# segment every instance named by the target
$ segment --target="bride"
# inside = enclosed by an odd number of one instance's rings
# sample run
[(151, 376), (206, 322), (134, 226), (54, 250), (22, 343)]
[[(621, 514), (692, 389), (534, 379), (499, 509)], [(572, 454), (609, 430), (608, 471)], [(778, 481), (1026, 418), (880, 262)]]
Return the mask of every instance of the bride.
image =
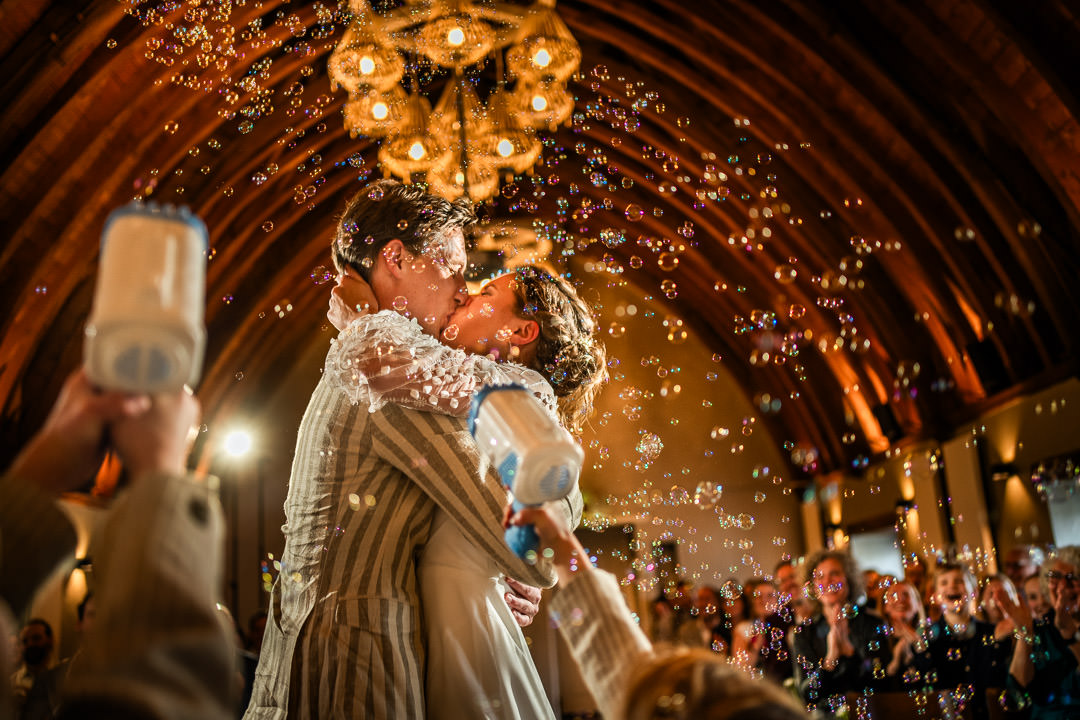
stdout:
[[(349, 374), (353, 399), (375, 409), (387, 402), (464, 417), (473, 393), (488, 382), (524, 384), (569, 430), (577, 432), (591, 411), (593, 398), (606, 377), (604, 348), (593, 336), (594, 324), (588, 309), (567, 281), (529, 265), (492, 279), (455, 312), (443, 334), (443, 344), (422, 333), (414, 322), (404, 332), (382, 325), (371, 290), (352, 271), (338, 277), (328, 317), (341, 332), (338, 340), (346, 357), (358, 358)], [(425, 703), (429, 720), (467, 717), (521, 720), (555, 717), (520, 629), (505, 599), (510, 588), (492, 560), (472, 545), (446, 512), (437, 511), (430, 538), (419, 560), (418, 569), (426, 651)]]

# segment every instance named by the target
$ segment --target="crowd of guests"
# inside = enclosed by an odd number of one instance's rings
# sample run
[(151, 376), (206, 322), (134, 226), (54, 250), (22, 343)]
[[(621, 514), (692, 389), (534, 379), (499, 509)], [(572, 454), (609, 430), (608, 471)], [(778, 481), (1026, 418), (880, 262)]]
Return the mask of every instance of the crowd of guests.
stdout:
[[(821, 551), (800, 564), (780, 563), (768, 581), (728, 582), (718, 589), (680, 584), (655, 602), (654, 645), (634, 623), (612, 575), (593, 569), (574, 535), (538, 510), (519, 513), (516, 521), (536, 523), (546, 547), (552, 548), (561, 583), (551, 602), (552, 613), (607, 717), (797, 718), (806, 710), (824, 717), (1028, 717), (1036, 719), (1080, 717), (1080, 547), (1059, 547), (1046, 558), (1028, 548), (1002, 557), (1002, 573), (977, 580), (968, 566), (949, 561), (932, 568), (914, 558), (902, 578), (859, 572), (847, 552)], [(0, 548), (0, 597), (17, 618), (25, 611), (33, 590), (64, 557), (74, 557), (75, 532), (53, 503), (55, 494), (82, 481), (95, 466), (105, 428), (132, 468), (133, 486), (114, 512), (102, 546), (100, 592), (79, 608), (87, 640), (73, 662), (56, 667), (52, 628), (40, 618), (25, 621), (15, 647), (0, 647), (0, 660), (15, 672), (0, 693), (0, 716), (49, 717), (234, 718), (242, 682), (235, 642), (212, 603), (220, 578), (221, 512), (204, 486), (183, 476), (184, 443), (198, 406), (184, 393), (150, 402), (93, 393), (81, 374), (71, 377), (44, 429), (0, 481), (0, 525), (7, 541)], [(949, 713), (926, 713), (928, 695)], [(264, 617), (251, 622), (253, 639)], [(896, 698), (924, 698), (904, 706)], [(799, 701), (777, 689), (786, 684)]]
[(972, 718), (1080, 718), (1080, 547), (1060, 547), (1045, 558), (1040, 548), (1016, 547), (1001, 558), (1002, 572), (978, 578), (967, 564), (943, 560), (930, 570), (921, 558), (910, 556), (902, 578), (869, 570), (860, 573), (848, 552), (828, 549), (808, 557), (799, 570), (791, 561), (778, 564), (770, 581), (756, 578), (741, 585), (730, 580), (718, 588), (681, 582), (659, 596), (653, 604), (653, 641), (709, 648), (732, 664), (785, 685), (812, 711), (826, 717), (904, 717), (913, 712), (924, 716), (928, 701), (937, 712)]

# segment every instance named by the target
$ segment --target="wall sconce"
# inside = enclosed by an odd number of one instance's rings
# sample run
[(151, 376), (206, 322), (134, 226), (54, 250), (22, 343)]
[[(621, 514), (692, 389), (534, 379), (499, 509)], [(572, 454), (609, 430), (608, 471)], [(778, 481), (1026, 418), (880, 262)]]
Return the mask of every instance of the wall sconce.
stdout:
[(992, 481), (997, 482), (1005, 481), (1014, 476), (1020, 476), (1020, 469), (1015, 463), (995, 463), (989, 467), (989, 473)]

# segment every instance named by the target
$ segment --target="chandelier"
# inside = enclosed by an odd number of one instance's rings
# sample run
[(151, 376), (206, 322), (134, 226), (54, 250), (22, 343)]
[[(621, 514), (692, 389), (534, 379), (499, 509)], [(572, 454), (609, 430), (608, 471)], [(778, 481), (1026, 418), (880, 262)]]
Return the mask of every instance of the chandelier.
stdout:
[[(349, 0), (352, 21), (327, 63), (332, 90), (343, 89), (349, 94), (343, 110), (345, 128), (353, 135), (383, 139), (377, 156), (385, 174), (406, 182), (425, 181), (435, 193), (453, 199), (463, 195), (480, 202), (498, 193), (501, 172), (510, 176), (531, 171), (542, 153), (538, 131), (552, 131), (570, 118), (575, 102), (565, 83), (580, 65), (580, 47), (554, 9), (554, 0), (535, 0), (524, 4), (491, 0), (407, 0), (398, 8), (376, 12), (367, 0)], [(414, 68), (422, 59), (452, 74), (434, 106), (420, 89), (415, 72), (407, 76), (408, 59)], [(496, 88), (482, 101), (465, 72), (490, 58), (495, 60)]]

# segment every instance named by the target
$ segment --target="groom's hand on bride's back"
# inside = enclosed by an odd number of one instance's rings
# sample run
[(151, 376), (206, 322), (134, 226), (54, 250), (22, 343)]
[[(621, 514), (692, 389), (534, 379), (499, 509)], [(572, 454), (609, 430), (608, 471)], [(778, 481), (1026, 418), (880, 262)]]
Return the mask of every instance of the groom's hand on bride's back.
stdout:
[(540, 588), (524, 584), (506, 576), (506, 581), (512, 592), (505, 593), (505, 600), (511, 611), (517, 624), (523, 628), (530, 625), (538, 612), (542, 592)]

